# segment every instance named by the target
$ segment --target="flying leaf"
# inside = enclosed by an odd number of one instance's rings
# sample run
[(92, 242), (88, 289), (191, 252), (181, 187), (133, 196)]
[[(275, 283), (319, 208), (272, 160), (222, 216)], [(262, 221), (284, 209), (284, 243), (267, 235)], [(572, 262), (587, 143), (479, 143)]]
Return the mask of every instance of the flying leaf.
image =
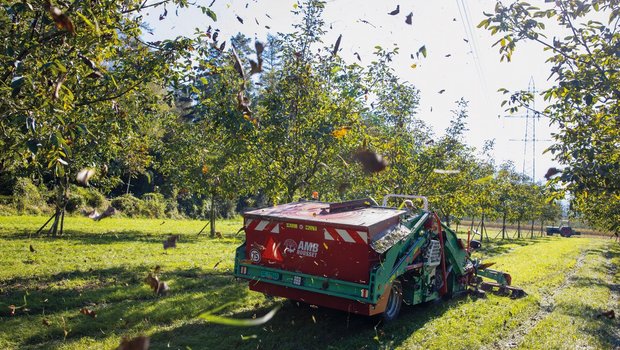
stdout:
[(359, 61), (361, 61), (361, 58), (358, 52), (355, 52), (354, 54)]
[(97, 316), (95, 311), (87, 308), (82, 308), (80, 311), (81, 314), (92, 317), (92, 318), (96, 318)]
[(410, 66), (412, 69), (418, 68), (417, 67), (417, 63), (416, 65), (415, 63)]
[(89, 180), (95, 175), (96, 171), (94, 168), (85, 168), (81, 170), (80, 170), (77, 175), (76, 177), (76, 181), (81, 184), (85, 186), (89, 186)]
[(405, 23), (409, 25), (412, 25), (412, 19), (413, 13), (411, 13), (413, 12), (409, 13), (406, 17)]
[(150, 338), (145, 336), (139, 336), (131, 339), (126, 338), (122, 338), (120, 345), (115, 350), (148, 350), (150, 345)]
[(360, 149), (352, 156), (356, 161), (360, 162), (363, 168), (366, 173), (374, 173), (379, 172), (383, 170), (387, 167), (387, 162), (381, 155), (367, 149)]
[(237, 20), (242, 24), (244, 24), (244, 21), (240, 16), (236, 15)]
[(447, 90), (443, 89), (437, 92), (440, 94), (442, 94)]
[(336, 41), (334, 48), (332, 52), (332, 56), (335, 56), (337, 53), (339, 49), (342, 37), (342, 35), (341, 33)]
[(232, 51), (234, 60), (234, 67), (235, 69), (243, 80), (246, 80), (246, 77), (243, 67), (235, 49), (233, 45)]
[(547, 180), (548, 180), (555, 175), (562, 172), (562, 171), (554, 167), (550, 168), (549, 168), (544, 176)]
[(64, 29), (72, 34), (75, 34), (75, 29), (71, 19), (58, 8), (54, 6), (49, 8), (49, 12), (53, 19), (59, 29)]
[(388, 14), (393, 16), (398, 14), (400, 11), (400, 5), (397, 5), (397, 8), (394, 10), (388, 13)]
[(352, 129), (348, 126), (345, 126), (341, 127), (332, 131), (332, 135), (336, 138), (342, 138)]
[(277, 312), (280, 308), (280, 306), (277, 306), (273, 309), (263, 316), (258, 318), (252, 319), (235, 319), (221, 316), (213, 315), (213, 313), (220, 310), (233, 304), (234, 303), (228, 303), (220, 307), (215, 310), (201, 314), (199, 317), (209, 322), (222, 325), (235, 326), (256, 326), (264, 324), (273, 318), (273, 317)]
[(427, 51), (425, 45), (424, 45), (422, 46), (418, 49), (417, 55), (418, 54), (422, 54), (426, 59), (427, 55)]

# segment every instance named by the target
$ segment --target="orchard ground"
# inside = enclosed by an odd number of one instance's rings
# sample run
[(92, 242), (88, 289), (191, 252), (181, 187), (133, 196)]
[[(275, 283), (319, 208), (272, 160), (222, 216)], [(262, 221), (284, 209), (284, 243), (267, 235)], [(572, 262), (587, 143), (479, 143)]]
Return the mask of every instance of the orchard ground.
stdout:
[[(462, 295), (445, 302), (436, 302), (403, 308), (399, 319), (387, 325), (378, 324), (378, 320), (321, 308), (316, 308), (277, 298), (271, 299), (248, 290), (247, 283), (232, 278), (234, 250), (243, 240), (242, 234), (236, 235), (242, 220), (219, 221), (217, 226), (223, 237), (212, 239), (205, 234), (197, 235), (206, 222), (185, 220), (157, 220), (114, 218), (96, 222), (86, 218), (69, 217), (65, 221), (65, 236), (58, 238), (31, 235), (48, 219), (43, 217), (10, 216), (0, 218), (0, 347), (4, 349), (114, 349), (124, 337), (147, 335), (151, 340), (151, 349), (331, 349), (474, 349), (519, 348), (536, 349), (583, 348), (608, 349), (620, 347), (620, 322), (600, 314), (611, 309), (620, 312), (620, 245), (609, 238), (583, 237), (540, 237), (533, 239), (491, 240), (480, 252), (487, 260), (496, 262), (495, 268), (511, 273), (515, 284), (525, 289), (529, 296), (517, 300), (491, 295), (483, 299)], [(271, 321), (261, 326), (237, 327), (214, 324), (198, 318), (198, 314), (215, 309), (228, 303), (233, 303), (215, 314), (236, 318), (260, 317), (279, 305), (283, 305)], [(158, 265), (160, 276), (171, 288), (167, 296), (156, 296), (143, 280)], [(163, 250), (163, 241), (171, 234), (180, 234), (176, 249)], [(94, 311), (96, 318), (80, 312), (83, 308)], [(12, 316), (11, 305), (16, 306)]]

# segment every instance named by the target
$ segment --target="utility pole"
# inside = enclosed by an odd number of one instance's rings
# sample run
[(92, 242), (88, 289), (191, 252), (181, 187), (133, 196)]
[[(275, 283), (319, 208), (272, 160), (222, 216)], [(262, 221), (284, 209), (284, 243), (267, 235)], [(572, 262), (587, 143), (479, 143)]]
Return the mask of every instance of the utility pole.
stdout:
[[(536, 168), (536, 143), (540, 141), (552, 141), (549, 139), (536, 139), (536, 125), (541, 116), (536, 110), (535, 105), (535, 99), (537, 91), (535, 88), (533, 77), (531, 77), (528, 86), (528, 93), (532, 94), (533, 97), (531, 102), (526, 107), (526, 111), (524, 115), (513, 115), (503, 116), (506, 118), (518, 118), (525, 119), (525, 133), (523, 139), (509, 139), (512, 141), (523, 142), (523, 156), (522, 175), (525, 176), (529, 174), (531, 169), (531, 180), (533, 184), (535, 182)], [(529, 144), (531, 141), (531, 163), (528, 165), (528, 156)]]

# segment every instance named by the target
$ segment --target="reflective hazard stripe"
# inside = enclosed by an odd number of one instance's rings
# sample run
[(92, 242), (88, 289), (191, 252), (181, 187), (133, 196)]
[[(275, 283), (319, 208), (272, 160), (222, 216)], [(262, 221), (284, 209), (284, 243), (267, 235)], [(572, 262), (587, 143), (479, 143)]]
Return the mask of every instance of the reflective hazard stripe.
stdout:
[(345, 241), (350, 243), (354, 243), (355, 241), (352, 237), (346, 230), (342, 229), (336, 229), (336, 231), (344, 240)]
[(281, 223), (267, 220), (260, 220), (246, 219), (245, 224), (246, 229), (249, 230), (261, 231), (265, 231), (277, 234), (280, 233), (280, 224)]
[(255, 230), (259, 231), (263, 231), (265, 227), (269, 224), (269, 221), (265, 220), (261, 220), (257, 226), (256, 225)]
[(367, 232), (361, 231), (342, 229), (324, 228), (324, 239), (326, 240), (342, 242), (363, 244), (367, 244), (368, 240), (368, 236)]
[(327, 240), (334, 240), (334, 239), (327, 230), (328, 229), (324, 229), (324, 239)]

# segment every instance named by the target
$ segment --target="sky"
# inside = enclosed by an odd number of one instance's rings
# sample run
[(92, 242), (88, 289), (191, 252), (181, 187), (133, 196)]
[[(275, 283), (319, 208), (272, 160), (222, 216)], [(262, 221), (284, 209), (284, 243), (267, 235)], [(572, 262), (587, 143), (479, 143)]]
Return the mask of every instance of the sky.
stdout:
[[(550, 145), (551, 133), (556, 130), (543, 118), (537, 120), (531, 119), (527, 139), (532, 139), (532, 125), (535, 125), (537, 143), (529, 142), (525, 146), (526, 120), (524, 110), (510, 118), (500, 105), (505, 96), (496, 91), (500, 88), (511, 90), (526, 90), (531, 83), (537, 91), (542, 91), (552, 83), (547, 80), (551, 66), (545, 63), (548, 54), (534, 44), (520, 43), (510, 62), (501, 62), (497, 47), (491, 45), (500, 38), (492, 36), (489, 31), (476, 28), (479, 22), (485, 18), (483, 12), (492, 13), (496, 2), (492, 0), (379, 1), (373, 0), (332, 0), (325, 3), (324, 18), (328, 30), (322, 41), (331, 46), (342, 33), (339, 55), (348, 62), (358, 61), (353, 53), (358, 52), (362, 60), (361, 65), (370, 63), (375, 45), (387, 48), (398, 46), (400, 53), (393, 61), (393, 67), (402, 79), (410, 82), (419, 89), (421, 98), (417, 117), (432, 127), (437, 135), (441, 135), (449, 123), (457, 100), (463, 98), (469, 102), (468, 130), (464, 141), (480, 150), (485, 140), (495, 139), (494, 155), (497, 165), (509, 159), (514, 162), (517, 169), (531, 176), (535, 164), (534, 178), (541, 182), (548, 167), (557, 166), (549, 153), (542, 153)], [(299, 20), (292, 14), (297, 0), (215, 0), (211, 8), (217, 15), (217, 23), (196, 9), (170, 10), (163, 20), (158, 19), (164, 7), (150, 8), (144, 11), (146, 20), (152, 28), (153, 34), (145, 34), (145, 39), (151, 41), (173, 38), (180, 35), (190, 36), (198, 29), (205, 30), (209, 25), (220, 29), (220, 41), (240, 32), (264, 42), (268, 34), (292, 32), (292, 24)], [(422, 45), (426, 47), (428, 57), (412, 58)], [(545, 107), (541, 96), (536, 97), (535, 108)], [(413, 12), (412, 25), (405, 24), (405, 17)], [(400, 4), (400, 13), (394, 16), (387, 14), (395, 9)], [(533, 0), (532, 4), (544, 7), (544, 1)], [(208, 6), (212, 0), (195, 0)], [(237, 15), (243, 19), (243, 24), (237, 20)], [(557, 33), (549, 32), (549, 38)]]

